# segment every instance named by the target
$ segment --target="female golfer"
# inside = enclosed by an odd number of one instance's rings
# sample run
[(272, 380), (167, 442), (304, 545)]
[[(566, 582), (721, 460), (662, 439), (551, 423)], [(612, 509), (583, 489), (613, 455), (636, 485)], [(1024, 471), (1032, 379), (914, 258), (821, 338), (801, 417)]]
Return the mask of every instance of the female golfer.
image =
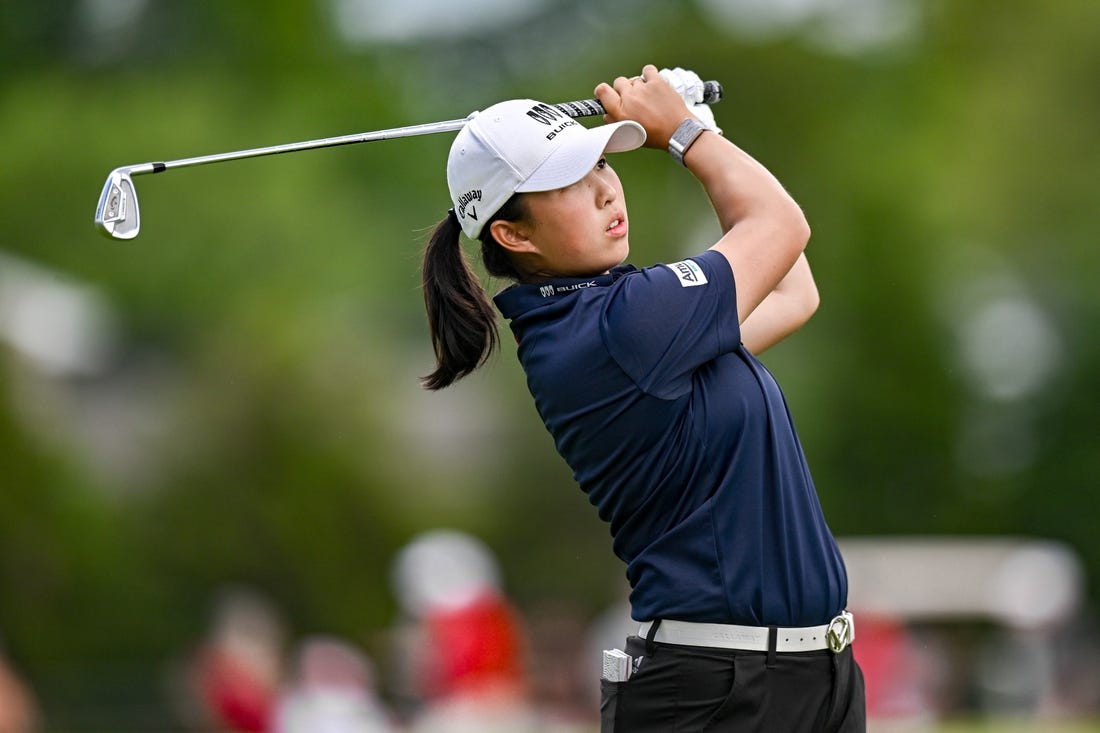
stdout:
[[(482, 111), (459, 132), (449, 154), (447, 176), (454, 207), (434, 230), (425, 252), (422, 281), (438, 368), (423, 380), (427, 389), (441, 389), (480, 366), (497, 344), (495, 312), (460, 250), (460, 231), (479, 242), (486, 271), (515, 283), (493, 298), (518, 341), (518, 354), (538, 410), (577, 481), (611, 531), (614, 551), (626, 564), (638, 634), (627, 639), (623, 668), (603, 679), (603, 731), (862, 731), (865, 727), (863, 678), (851, 654), (852, 618), (846, 611), (846, 569), (825, 519), (782, 392), (756, 355), (794, 331), (817, 309), (818, 294), (803, 252), (810, 234), (803, 212), (766, 168), (700, 120), (656, 67), (647, 64), (642, 75), (595, 87), (608, 124), (588, 129), (549, 106), (529, 99), (504, 102)], [(682, 261), (639, 269), (624, 265), (631, 225), (621, 181), (603, 156), (643, 146), (671, 152), (704, 186), (724, 233), (709, 250)], [(675, 69), (673, 80), (699, 77)]]

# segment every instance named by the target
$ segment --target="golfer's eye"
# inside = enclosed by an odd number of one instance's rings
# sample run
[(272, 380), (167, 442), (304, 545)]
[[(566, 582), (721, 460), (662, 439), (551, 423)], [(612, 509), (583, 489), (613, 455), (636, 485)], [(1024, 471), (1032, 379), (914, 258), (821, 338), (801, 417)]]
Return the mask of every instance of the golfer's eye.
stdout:
[(595, 166), (596, 170), (601, 170), (607, 167), (608, 165), (606, 158), (600, 158), (597, 162)]

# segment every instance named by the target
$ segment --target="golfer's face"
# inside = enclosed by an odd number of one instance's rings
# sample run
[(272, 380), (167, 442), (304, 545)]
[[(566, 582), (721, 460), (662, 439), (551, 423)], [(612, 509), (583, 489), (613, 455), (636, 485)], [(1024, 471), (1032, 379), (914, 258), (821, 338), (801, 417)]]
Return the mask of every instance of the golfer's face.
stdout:
[(626, 205), (619, 177), (602, 158), (585, 177), (568, 187), (551, 191), (525, 194), (531, 227), (529, 238), (538, 250), (540, 270), (547, 274), (562, 276), (587, 276), (601, 274), (624, 261), (629, 252)]

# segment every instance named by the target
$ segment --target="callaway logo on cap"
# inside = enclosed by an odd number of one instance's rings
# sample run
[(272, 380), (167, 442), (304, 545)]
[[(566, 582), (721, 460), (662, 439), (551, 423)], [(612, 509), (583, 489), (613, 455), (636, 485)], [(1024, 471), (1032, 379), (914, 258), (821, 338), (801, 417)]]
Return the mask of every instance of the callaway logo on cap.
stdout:
[(464, 232), (469, 238), (476, 238), (485, 224), (514, 193), (554, 190), (573, 184), (585, 176), (605, 153), (636, 149), (645, 142), (645, 130), (635, 122), (625, 120), (588, 129), (552, 105), (528, 99), (519, 99), (496, 104), (478, 113), (460, 130), (450, 150), (447, 171), (448, 184), (455, 211)]

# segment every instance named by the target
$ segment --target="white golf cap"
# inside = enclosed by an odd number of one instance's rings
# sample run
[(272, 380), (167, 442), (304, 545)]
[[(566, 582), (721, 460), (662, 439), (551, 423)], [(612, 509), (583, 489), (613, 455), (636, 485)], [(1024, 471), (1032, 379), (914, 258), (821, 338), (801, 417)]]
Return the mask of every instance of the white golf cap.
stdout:
[(528, 99), (517, 99), (496, 104), (476, 114), (459, 132), (450, 149), (447, 170), (448, 185), (456, 214), (466, 235), (476, 239), (487, 221), (517, 192), (548, 191), (568, 186), (582, 179), (605, 153), (636, 149), (645, 142), (646, 134), (642, 126), (629, 120), (588, 128), (551, 105)]

